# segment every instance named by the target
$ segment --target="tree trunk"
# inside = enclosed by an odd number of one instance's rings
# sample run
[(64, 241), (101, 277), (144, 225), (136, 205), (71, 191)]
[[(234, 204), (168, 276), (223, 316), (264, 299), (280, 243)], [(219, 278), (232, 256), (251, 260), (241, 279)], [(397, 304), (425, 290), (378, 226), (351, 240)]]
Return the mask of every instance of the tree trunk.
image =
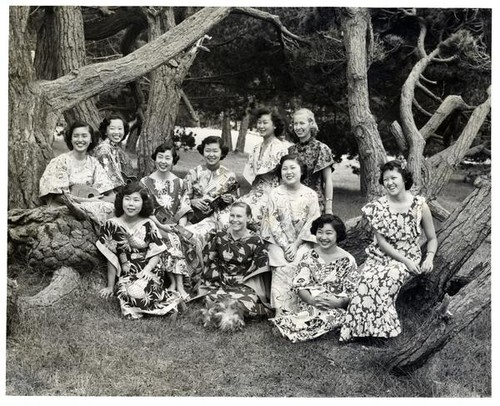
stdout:
[(16, 281), (8, 277), (7, 282), (7, 314), (6, 318), (7, 326), (7, 336), (12, 334), (18, 322), (19, 317), (18, 308), (18, 285)]
[(222, 129), (222, 133), (221, 136), (224, 143), (229, 149), (229, 151), (233, 151), (232, 143), (231, 124), (231, 120), (229, 112), (225, 111), (222, 114), (222, 121), (221, 125)]
[(381, 186), (378, 182), (379, 168), (386, 160), (386, 154), (382, 144), (375, 120), (370, 111), (367, 74), (368, 65), (366, 40), (370, 16), (368, 9), (360, 8), (342, 8), (341, 23), (344, 36), (344, 45), (346, 50), (347, 64), (348, 104), (352, 131), (357, 142), (360, 159), (360, 185), (361, 191), (368, 201), (382, 194)]
[(483, 311), (491, 305), (491, 266), (490, 262), (479, 264), (479, 276), (463, 288), (455, 296), (446, 296), (441, 304), (436, 306), (431, 315), (412, 337), (410, 337), (396, 349), (391, 349), (390, 354), (385, 356), (383, 361), (389, 369), (398, 374), (406, 374), (419, 368), (434, 354), (440, 350), (447, 342), (468, 325)]
[(245, 148), (246, 138), (249, 127), (251, 113), (250, 115), (250, 110), (248, 107), (245, 111), (245, 115), (242, 119), (237, 141), (236, 150), (238, 152), (243, 153)]
[(63, 266), (68, 266), (83, 272), (88, 272), (104, 262), (95, 245), (97, 239), (95, 231), (88, 221), (81, 222), (75, 219), (66, 207), (56, 207), (42, 206), (34, 209), (18, 209), (10, 210), (8, 214), (8, 241), (12, 257), (18, 257), (29, 266), (43, 273), (50, 273)]

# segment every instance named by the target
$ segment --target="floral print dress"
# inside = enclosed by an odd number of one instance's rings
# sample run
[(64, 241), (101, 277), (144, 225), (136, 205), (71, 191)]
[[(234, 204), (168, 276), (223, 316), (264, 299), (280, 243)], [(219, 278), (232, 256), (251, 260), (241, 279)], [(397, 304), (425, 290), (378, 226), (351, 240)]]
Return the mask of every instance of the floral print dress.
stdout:
[[(321, 215), (316, 192), (301, 184), (299, 190), (291, 194), (285, 186), (281, 185), (271, 191), (262, 223), (261, 233), (262, 239), (269, 243), (268, 249), (269, 255), (269, 264), (272, 268), (271, 296), (271, 304), (276, 310), (277, 315), (284, 311), (295, 311), (297, 304), (297, 295), (291, 291), (291, 284), (296, 268), (297, 262), (305, 252), (311, 249), (316, 239), (310, 232), (312, 221)], [(284, 253), (287, 246), (297, 241), (301, 241), (294, 261), (290, 262), (285, 258)]]
[(156, 204), (155, 215), (159, 222), (163, 224), (169, 224), (173, 226), (170, 231), (160, 230), (162, 236), (167, 249), (161, 256), (161, 265), (169, 272), (189, 276), (200, 266), (201, 249), (197, 247), (197, 241), (193, 241), (192, 234), (176, 224), (183, 216), (191, 212), (190, 202), (187, 193), (186, 183), (181, 179), (172, 174), (173, 178), (169, 180), (162, 181), (149, 176), (142, 178), (140, 182), (155, 198)]
[[(81, 161), (74, 159), (71, 151), (62, 154), (51, 160), (47, 166), (40, 180), (39, 189), (39, 196), (42, 198), (47, 197), (51, 194), (59, 195), (65, 193), (70, 193), (75, 186), (84, 185), (95, 189), (100, 193), (108, 192), (114, 188), (113, 183), (102, 166), (97, 159), (91, 156), (87, 155), (85, 160)], [(114, 215), (114, 204), (110, 202), (101, 201), (83, 202), (78, 204), (85, 210), (91, 213), (99, 222), (103, 223), (108, 219)]]
[(298, 143), (289, 147), (289, 153), (297, 155), (299, 160), (306, 166), (306, 173), (302, 183), (307, 186), (313, 189), (318, 195), (321, 213), (322, 211), (323, 214), (325, 205), (322, 183), (324, 182), (322, 174), (323, 169), (330, 167), (334, 170), (333, 165), (334, 163), (332, 151), (327, 145), (319, 141), (316, 138), (312, 137), (304, 143)]
[(136, 319), (141, 317), (145, 314), (164, 315), (170, 312), (176, 312), (180, 297), (177, 292), (169, 291), (164, 287), (164, 268), (157, 266), (152, 270), (153, 278), (148, 278), (140, 274), (151, 258), (164, 252), (167, 248), (163, 243), (156, 225), (150, 219), (145, 219), (137, 224), (130, 230), (120, 218), (112, 218), (103, 225), (96, 245), (99, 250), (116, 269), (118, 278), (115, 286), (115, 290), (120, 303), (121, 310), (123, 315)]
[(254, 284), (248, 283), (254, 278), (269, 270), (267, 253), (263, 242), (259, 236), (251, 232), (250, 236), (237, 239), (227, 230), (217, 232), (207, 248), (205, 253), (204, 268), (200, 293), (207, 293), (209, 298), (213, 300), (221, 300), (226, 297), (238, 300), (244, 306), (245, 314), (251, 316), (269, 314), (269, 309), (264, 305), (263, 292), (259, 292), (253, 289)]
[[(308, 290), (313, 297), (323, 296), (350, 297), (357, 285), (359, 275), (355, 259), (349, 254), (338, 258), (329, 263), (324, 262), (315, 249), (304, 254), (298, 265), (297, 273), (292, 282), (292, 290), (296, 292), (303, 289)], [(339, 308), (331, 309), (327, 311), (319, 309), (299, 299), (298, 312), (280, 316), (270, 320), (277, 326), (282, 335), (294, 342), (311, 340), (324, 334), (340, 326), (344, 322), (345, 309)]]
[(243, 177), (253, 186), (248, 194), (244, 195), (240, 200), (248, 204), (252, 209), (252, 216), (254, 224), (258, 228), (260, 227), (265, 208), (268, 203), (269, 194), (271, 190), (279, 185), (279, 181), (276, 169), (282, 157), (288, 154), (288, 149), (291, 143), (287, 141), (282, 141), (276, 138), (267, 146), (265, 150), (262, 150), (262, 143), (257, 144), (253, 149), (243, 170)]
[[(346, 341), (354, 337), (395, 337), (401, 333), (401, 327), (395, 306), (397, 297), (401, 287), (410, 279), (410, 274), (404, 264), (390, 257), (380, 249), (374, 237), (374, 241), (369, 245), (366, 251), (368, 255), (362, 268), (361, 277), (357, 288), (347, 309), (344, 325), (341, 330), (340, 341)], [(421, 231), (422, 207), (426, 200), (420, 196), (415, 196), (409, 209), (405, 212), (396, 212), (389, 208), (388, 197), (384, 196), (374, 201), (369, 203), (362, 208), (363, 214), (372, 228), (383, 236), (390, 245), (403, 255), (419, 265), (421, 258), (421, 254), (419, 242)]]
[(92, 155), (99, 160), (112, 182), (113, 182), (114, 188), (125, 185), (127, 180), (123, 178), (123, 174), (131, 177), (135, 174), (130, 159), (120, 145), (111, 141), (109, 138), (105, 138), (92, 152)]

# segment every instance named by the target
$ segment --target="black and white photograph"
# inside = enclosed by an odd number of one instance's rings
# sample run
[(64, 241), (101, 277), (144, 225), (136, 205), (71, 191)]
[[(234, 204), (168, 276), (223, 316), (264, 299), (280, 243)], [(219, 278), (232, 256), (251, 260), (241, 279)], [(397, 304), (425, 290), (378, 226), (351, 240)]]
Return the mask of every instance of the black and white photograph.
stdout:
[(494, 399), (492, 290), (492, 84), (493, 16), (499, 12), (488, 2), (316, 2), (106, 2), (33, 0), (1, 5), (4, 129), (4, 243), (1, 247), (6, 273), (3, 284), (4, 366), (2, 401), (6, 404), (179, 402), (256, 403), (362, 400), (379, 402), (405, 398), (416, 402)]

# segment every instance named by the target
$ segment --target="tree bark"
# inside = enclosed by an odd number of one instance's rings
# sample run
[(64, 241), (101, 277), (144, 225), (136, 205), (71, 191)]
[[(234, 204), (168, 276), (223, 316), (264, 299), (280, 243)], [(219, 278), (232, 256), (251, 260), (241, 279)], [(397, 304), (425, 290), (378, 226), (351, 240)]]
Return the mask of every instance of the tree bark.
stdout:
[(225, 111), (222, 114), (222, 121), (221, 125), (222, 129), (222, 133), (221, 136), (224, 143), (229, 149), (229, 151), (233, 151), (232, 141), (231, 122), (230, 123), (231, 119), (229, 112)]
[(478, 265), (480, 269), (478, 277), (468, 284), (452, 297), (446, 296), (441, 304), (436, 306), (431, 315), (412, 337), (410, 337), (397, 348), (390, 350), (390, 354), (385, 356), (383, 361), (389, 369), (398, 374), (406, 374), (415, 370), (422, 366), (431, 356), (437, 352), (459, 332), (467, 326), (483, 311), (491, 305), (491, 265), (489, 261)]
[(7, 326), (7, 336), (12, 334), (18, 322), (19, 317), (18, 308), (18, 284), (14, 279), (8, 278), (7, 281), (7, 314), (6, 318)]
[(360, 185), (362, 194), (369, 200), (381, 195), (382, 189), (378, 182), (379, 168), (386, 160), (386, 154), (382, 144), (375, 120), (370, 111), (367, 75), (367, 60), (366, 41), (369, 17), (368, 9), (356, 8), (342, 8), (341, 24), (344, 35), (344, 45), (346, 49), (347, 65), (348, 102), (352, 130), (357, 142), (360, 156)]

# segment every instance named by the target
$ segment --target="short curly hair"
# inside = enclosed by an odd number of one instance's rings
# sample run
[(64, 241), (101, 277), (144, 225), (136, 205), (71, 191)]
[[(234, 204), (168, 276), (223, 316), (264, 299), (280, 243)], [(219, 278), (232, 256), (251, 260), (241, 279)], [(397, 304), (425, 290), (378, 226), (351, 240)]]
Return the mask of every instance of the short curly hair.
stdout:
[(281, 158), (279, 163), (276, 168), (276, 173), (278, 177), (278, 178), (281, 182), (282, 177), (281, 172), (283, 165), (285, 161), (290, 160), (296, 161), (299, 165), (301, 170), (301, 174), (300, 181), (302, 182), (305, 178), (307, 175), (307, 168), (305, 164), (300, 159), (298, 155), (294, 154), (288, 154), (286, 155), (285, 155)]
[(285, 124), (281, 116), (276, 112), (268, 108), (264, 107), (263, 108), (259, 108), (254, 114), (255, 120), (258, 120), (261, 116), (266, 115), (270, 115), (272, 121), (274, 126), (275, 126), (275, 136), (279, 136), (283, 133), (285, 126)]
[(224, 143), (224, 142), (221, 137), (217, 136), (208, 136), (202, 140), (201, 144), (197, 146), (197, 148), (198, 152), (202, 155), (204, 155), (204, 152), (206, 145), (211, 144), (218, 144), (221, 150), (221, 156), (220, 160), (223, 160), (227, 155), (229, 151), (229, 149)]
[(64, 139), (67, 146), (69, 150), (73, 150), (72, 137), (73, 133), (76, 128), (87, 127), (91, 136), (91, 142), (88, 147), (87, 152), (91, 151), (97, 146), (99, 141), (98, 136), (93, 127), (88, 123), (84, 121), (75, 121), (67, 129), (64, 134)]
[(173, 160), (173, 165), (174, 165), (178, 162), (180, 158), (177, 152), (177, 149), (172, 144), (168, 143), (163, 143), (157, 147), (151, 156), (151, 157), (155, 162), (158, 153), (163, 153), (170, 150), (172, 154)]
[(136, 192), (140, 194), (143, 204), (142, 208), (139, 214), (139, 217), (146, 218), (152, 215), (154, 210), (154, 205), (153, 198), (149, 194), (146, 189), (136, 182), (131, 183), (127, 184), (120, 188), (116, 196), (114, 204), (115, 214), (116, 217), (120, 217), (124, 214), (123, 203), (123, 198)]
[(400, 160), (391, 160), (382, 165), (380, 168), (379, 184), (384, 185), (383, 179), (385, 171), (395, 170), (401, 173), (405, 186), (405, 190), (411, 189), (413, 182), (413, 177), (411, 172), (407, 168), (406, 163)]
[(103, 140), (107, 138), (107, 129), (110, 124), (112, 120), (121, 120), (123, 124), (124, 130), (124, 135), (122, 139), (126, 137), (129, 133), (130, 129), (130, 126), (126, 120), (119, 114), (113, 114), (108, 117), (104, 118), (101, 122), (99, 126), (99, 131), (100, 135)]
[[(292, 118), (293, 119), (296, 115), (305, 115), (310, 123), (311, 125), (311, 134), (312, 136), (316, 136), (319, 132), (319, 128), (316, 122), (314, 114), (312, 111), (306, 108), (301, 108), (295, 111), (294, 112)], [(292, 124), (293, 124), (293, 120), (292, 120)]]
[(338, 216), (330, 214), (323, 214), (312, 222), (310, 230), (313, 235), (316, 235), (318, 229), (323, 227), (326, 224), (331, 224), (337, 235), (337, 243), (338, 243), (346, 239), (346, 227), (344, 223)]

